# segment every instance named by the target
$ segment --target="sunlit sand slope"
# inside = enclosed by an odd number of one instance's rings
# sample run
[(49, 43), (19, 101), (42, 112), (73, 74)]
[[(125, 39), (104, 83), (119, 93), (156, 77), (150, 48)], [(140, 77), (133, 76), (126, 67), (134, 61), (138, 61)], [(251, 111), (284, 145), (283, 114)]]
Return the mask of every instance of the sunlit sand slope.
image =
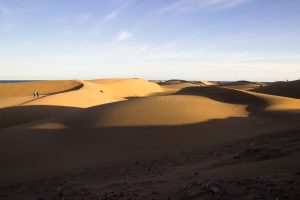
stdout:
[[(89, 81), (75, 81), (80, 87), (64, 91), (54, 94), (43, 94), (41, 90), (37, 90), (43, 95), (39, 98), (25, 97), (20, 97), (0, 98), (0, 105), (3, 109), (8, 106), (17, 106), (1, 110), (0, 111), (0, 115), (2, 118), (0, 121), (0, 128), (12, 126), (47, 118), (56, 115), (74, 111), (74, 108), (84, 108), (113, 102), (126, 100), (126, 98), (140, 96), (144, 96), (162, 91), (159, 85), (147, 81), (142, 79), (103, 79), (105, 80)], [(24, 83), (23, 94), (28, 93), (28, 90), (33, 89), (33, 85), (41, 87), (45, 85), (49, 88), (48, 93), (51, 88), (53, 92), (57, 84), (61, 84), (66, 82), (57, 82), (56, 81), (43, 83), (44, 82), (30, 83), (31, 88), (28, 88), (28, 83)], [(65, 86), (58, 85), (60, 89)], [(31, 108), (33, 112), (29, 114)], [(96, 83), (94, 82), (100, 82), (103, 84)], [(19, 111), (20, 115), (16, 115)], [(20, 87), (21, 83), (17, 86)]]
[(29, 96), (33, 96), (34, 91), (38, 91), (41, 95), (46, 95), (55, 93), (62, 92), (69, 90), (77, 89), (81, 87), (81, 83), (77, 81), (68, 80), (66, 81), (38, 81), (30, 82), (8, 83), (0, 83), (0, 98), (7, 97), (14, 97)]
[(101, 127), (128, 126), (163, 125), (178, 125), (202, 122), (214, 119), (219, 119), (231, 117), (247, 117), (247, 111), (245, 111), (245, 106), (229, 104), (216, 101), (203, 97), (177, 95), (170, 95), (166, 96), (160, 96), (144, 98), (140, 98), (128, 101), (90, 108), (85, 110), (64, 116), (63, 116), (61, 120), (54, 121), (63, 124), (70, 128), (87, 127), (94, 128)]
[(97, 84), (101, 87), (104, 87), (103, 91), (105, 92), (105, 88), (109, 89), (111, 91), (107, 91), (110, 93), (115, 96), (123, 98), (130, 97), (135, 97), (146, 96), (157, 93), (162, 92), (162, 91), (161, 87), (157, 84), (143, 79), (98, 79), (100, 80), (95, 80), (89, 81), (96, 84)]
[(30, 101), (33, 100), (33, 97), (29, 96), (24, 96), (26, 97), (8, 97), (0, 98), (0, 109), (2, 108), (18, 105), (20, 105)]
[(122, 98), (121, 98), (110, 96), (110, 94), (102, 91), (98, 86), (92, 83), (90, 83), (86, 81), (79, 81), (83, 86), (79, 89), (74, 91), (66, 92), (52, 95), (37, 99), (33, 101), (27, 103), (24, 105), (38, 105), (65, 106), (83, 108), (89, 107), (102, 104), (123, 100)]

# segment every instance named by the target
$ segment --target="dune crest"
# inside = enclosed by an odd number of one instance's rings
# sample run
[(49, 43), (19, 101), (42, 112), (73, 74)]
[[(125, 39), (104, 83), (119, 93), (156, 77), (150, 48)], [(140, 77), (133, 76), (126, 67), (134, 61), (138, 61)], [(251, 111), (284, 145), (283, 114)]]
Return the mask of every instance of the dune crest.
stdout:
[(267, 85), (263, 87), (259, 87), (252, 90), (251, 91), (268, 94), (283, 96), (287, 97), (296, 98), (300, 99), (300, 80), (294, 80), (296, 81), (282, 82), (276, 82), (269, 85)]
[[(93, 128), (102, 127), (129, 126), (170, 125), (178, 125), (196, 123), (208, 121), (214, 119), (222, 119), (232, 117), (247, 117), (248, 114), (243, 105), (236, 105), (228, 104), (212, 100), (204, 97), (173, 95), (167, 96), (160, 96), (134, 99), (129, 101), (119, 102), (102, 106), (92, 107), (78, 112), (72, 113), (53, 120), (54, 121), (72, 128), (87, 127)], [(75, 123), (79, 121), (81, 123)]]
[(60, 81), (35, 81), (29, 82), (7, 83), (0, 83), (0, 98), (7, 97), (16, 97), (33, 96), (34, 91), (38, 91), (41, 95), (46, 95), (58, 93), (67, 91), (71, 90), (75, 90), (81, 87), (82, 86), (80, 82), (73, 80), (62, 80)]

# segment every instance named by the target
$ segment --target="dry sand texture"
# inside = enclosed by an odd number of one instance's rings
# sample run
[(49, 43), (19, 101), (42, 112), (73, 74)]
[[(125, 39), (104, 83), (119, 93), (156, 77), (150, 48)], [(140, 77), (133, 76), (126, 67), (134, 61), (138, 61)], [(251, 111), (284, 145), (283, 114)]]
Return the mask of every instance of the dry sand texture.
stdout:
[[(97, 199), (218, 199), (256, 199), (263, 195), (280, 199), (287, 195), (290, 199), (299, 197), (298, 186), (292, 190), (286, 181), (299, 182), (299, 143), (300, 101), (298, 94), (299, 90), (290, 88), (299, 88), (299, 81), (262, 86), (258, 83), (239, 82), (223, 84), (216, 84), (205, 81), (193, 82), (178, 80), (171, 80), (158, 84), (141, 79), (101, 79), (89, 81), (78, 80), (72, 81), (44, 81), (29, 83), (12, 83), (0, 85), (0, 183), (0, 199), (17, 199), (22, 197), (29, 199), (74, 199), (78, 198)], [(221, 192), (215, 196), (205, 190), (205, 182), (209, 179), (214, 179), (223, 186)], [(41, 98), (33, 98), (32, 93), (37, 90), (41, 93)], [(281, 91), (289, 86), (288, 94)], [(270, 189), (274, 190), (274, 195), (265, 191)], [(267, 189), (259, 189), (258, 184)]]

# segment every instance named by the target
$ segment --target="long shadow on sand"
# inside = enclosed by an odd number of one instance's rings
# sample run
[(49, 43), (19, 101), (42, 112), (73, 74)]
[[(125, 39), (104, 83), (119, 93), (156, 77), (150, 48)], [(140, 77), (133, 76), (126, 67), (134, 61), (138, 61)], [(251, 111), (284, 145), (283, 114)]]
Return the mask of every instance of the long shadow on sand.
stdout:
[[(105, 127), (93, 128), (85, 126), (78, 128), (72, 128), (71, 124), (62, 124), (71, 128), (61, 129), (42, 129), (30, 128), (30, 125), (5, 129), (0, 132), (0, 186), (4, 186), (30, 180), (38, 179), (44, 177), (67, 173), (75, 169), (84, 168), (93, 168), (105, 163), (115, 162), (134, 159), (143, 159), (148, 157), (186, 151), (190, 151), (210, 147), (216, 145), (228, 143), (238, 140), (252, 137), (274, 131), (284, 130), (297, 126), (298, 115), (285, 120), (281, 118), (277, 119), (270, 119), (255, 117), (235, 117), (224, 119), (218, 119), (196, 124), (169, 126), (150, 126), (128, 127)], [(61, 123), (53, 118), (53, 120), (47, 120), (47, 122), (52, 122)]]
[(262, 111), (262, 110), (267, 104), (267, 102), (262, 99), (248, 93), (246, 93), (241, 91), (215, 86), (209, 86), (205, 87), (190, 87), (184, 88), (176, 93), (174, 94), (177, 95), (193, 95), (202, 96), (221, 102), (235, 104), (242, 104), (247, 105), (247, 111), (251, 114), (253, 114)]
[(76, 111), (81, 109), (79, 108), (74, 107), (54, 106), (17, 106), (13, 107), (9, 107), (0, 109), (0, 129), (18, 125), (44, 119), (61, 114)]

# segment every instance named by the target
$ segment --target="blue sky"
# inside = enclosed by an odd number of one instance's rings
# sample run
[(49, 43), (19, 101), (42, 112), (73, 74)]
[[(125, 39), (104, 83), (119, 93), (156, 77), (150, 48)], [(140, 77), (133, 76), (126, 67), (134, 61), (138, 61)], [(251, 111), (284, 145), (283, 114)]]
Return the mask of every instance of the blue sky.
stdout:
[(300, 78), (300, 0), (295, 0), (0, 0), (0, 79), (88, 79), (110, 77), (139, 77), (149, 79), (169, 79), (176, 78), (194, 80), (247, 80), (258, 81), (291, 80)]

